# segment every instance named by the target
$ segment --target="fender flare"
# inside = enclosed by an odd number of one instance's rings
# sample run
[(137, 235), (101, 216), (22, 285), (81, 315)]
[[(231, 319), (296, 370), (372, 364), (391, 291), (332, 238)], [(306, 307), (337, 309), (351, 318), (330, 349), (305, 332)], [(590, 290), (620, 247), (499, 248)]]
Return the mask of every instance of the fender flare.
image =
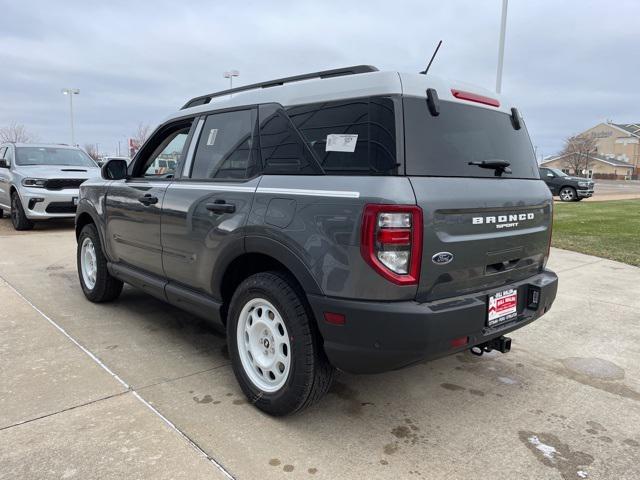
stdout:
[(232, 258), (228, 258), (223, 268), (217, 268), (212, 280), (213, 294), (220, 297), (223, 278), (227, 271), (228, 266), (238, 258), (245, 254), (255, 253), (269, 256), (285, 266), (293, 275), (307, 294), (325, 295), (308, 267), (301, 258), (288, 247), (278, 241), (268, 237), (251, 235), (244, 238), (244, 249)]
[(111, 257), (108, 253), (108, 250), (104, 235), (104, 226), (99, 215), (93, 206), (85, 200), (81, 200), (77, 208), (75, 220), (75, 230), (76, 240), (78, 239), (80, 232), (78, 228), (78, 218), (84, 214), (88, 214), (91, 218), (96, 227), (96, 229), (100, 238), (101, 246), (103, 253), (108, 261), (112, 261)]

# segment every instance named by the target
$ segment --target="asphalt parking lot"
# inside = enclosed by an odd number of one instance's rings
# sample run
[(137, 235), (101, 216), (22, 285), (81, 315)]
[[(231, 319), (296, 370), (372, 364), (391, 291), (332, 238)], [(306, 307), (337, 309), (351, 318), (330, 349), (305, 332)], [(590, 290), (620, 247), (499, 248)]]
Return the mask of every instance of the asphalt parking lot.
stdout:
[(560, 276), (560, 293), (550, 314), (513, 335), (513, 352), (479, 357), (462, 354), (383, 375), (359, 376), (340, 374), (331, 392), (319, 405), (296, 416), (274, 420), (246, 403), (230, 369), (224, 338), (193, 317), (129, 287), (116, 303), (95, 306), (84, 299), (78, 284), (75, 263), (75, 241), (71, 222), (52, 223), (25, 233), (14, 232), (6, 218), (0, 225), (0, 479), (65, 478), (243, 478), (345, 478), (638, 479), (640, 470), (640, 268), (561, 250), (553, 250), (550, 265)]

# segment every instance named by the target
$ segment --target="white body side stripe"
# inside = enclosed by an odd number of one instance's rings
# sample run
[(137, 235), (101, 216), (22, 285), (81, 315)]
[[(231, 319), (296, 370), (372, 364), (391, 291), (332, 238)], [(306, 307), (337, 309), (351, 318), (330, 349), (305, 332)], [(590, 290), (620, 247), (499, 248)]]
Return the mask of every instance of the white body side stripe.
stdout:
[(256, 193), (265, 193), (276, 194), (291, 195), (314, 196), (344, 198), (360, 198), (360, 192), (350, 191), (315, 190), (305, 189), (274, 188), (264, 187), (259, 187)]
[(239, 186), (234, 185), (210, 183), (201, 183), (197, 184), (185, 182), (177, 182), (171, 184), (169, 188), (172, 189), (197, 190), (227, 191), (234, 192), (255, 192), (256, 187)]

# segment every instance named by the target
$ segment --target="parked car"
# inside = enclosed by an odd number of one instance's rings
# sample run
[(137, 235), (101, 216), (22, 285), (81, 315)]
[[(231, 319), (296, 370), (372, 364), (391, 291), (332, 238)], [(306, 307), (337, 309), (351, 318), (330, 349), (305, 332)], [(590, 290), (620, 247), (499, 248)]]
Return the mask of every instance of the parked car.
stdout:
[[(157, 128), (128, 167), (124, 161), (112, 160), (103, 167), (103, 177), (82, 184), (76, 221), (78, 273), (82, 290), (91, 302), (106, 302), (119, 297), (124, 281), (209, 321), (227, 333), (230, 358), (236, 378), (250, 402), (271, 415), (290, 414), (315, 402), (328, 391), (335, 369), (356, 373), (382, 372), (469, 349), (478, 354), (495, 349), (505, 353), (511, 348), (507, 333), (527, 325), (549, 310), (556, 296), (557, 276), (546, 268), (550, 244), (553, 201), (548, 189), (540, 180), (531, 142), (519, 113), (506, 99), (473, 87), (428, 76), (377, 71), (374, 67), (358, 66), (280, 79), (194, 98)], [(175, 155), (178, 160), (170, 171), (156, 172), (157, 159)]]
[(593, 196), (594, 190), (594, 183), (592, 180), (580, 177), (576, 177), (570, 176), (559, 169), (554, 168), (540, 167), (540, 178), (547, 184), (553, 196), (559, 196), (562, 201), (578, 201)]
[(5, 143), (0, 146), (0, 218), (4, 211), (10, 212), (12, 222), (15, 230), (28, 230), (33, 228), (35, 221), (57, 218), (74, 218), (78, 200), (80, 184), (90, 178), (100, 177), (100, 170), (94, 161), (82, 150), (75, 147), (57, 144), (35, 144)]

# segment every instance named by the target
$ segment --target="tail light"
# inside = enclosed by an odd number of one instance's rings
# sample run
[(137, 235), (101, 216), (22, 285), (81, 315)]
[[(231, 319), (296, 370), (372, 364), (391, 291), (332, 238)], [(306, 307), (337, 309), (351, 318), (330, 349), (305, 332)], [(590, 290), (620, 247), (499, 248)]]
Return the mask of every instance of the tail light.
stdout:
[(421, 255), (422, 251), (422, 211), (419, 207), (410, 205), (390, 205), (370, 204), (365, 207), (363, 215), (361, 247), (362, 256), (372, 268), (385, 278), (399, 285), (408, 285), (417, 284), (419, 279)]
[(547, 251), (545, 256), (543, 260), (543, 268), (545, 268), (547, 263), (550, 256), (550, 251), (552, 239), (552, 235), (554, 218), (554, 211), (553, 200), (550, 204), (550, 218), (549, 235), (548, 240)]

